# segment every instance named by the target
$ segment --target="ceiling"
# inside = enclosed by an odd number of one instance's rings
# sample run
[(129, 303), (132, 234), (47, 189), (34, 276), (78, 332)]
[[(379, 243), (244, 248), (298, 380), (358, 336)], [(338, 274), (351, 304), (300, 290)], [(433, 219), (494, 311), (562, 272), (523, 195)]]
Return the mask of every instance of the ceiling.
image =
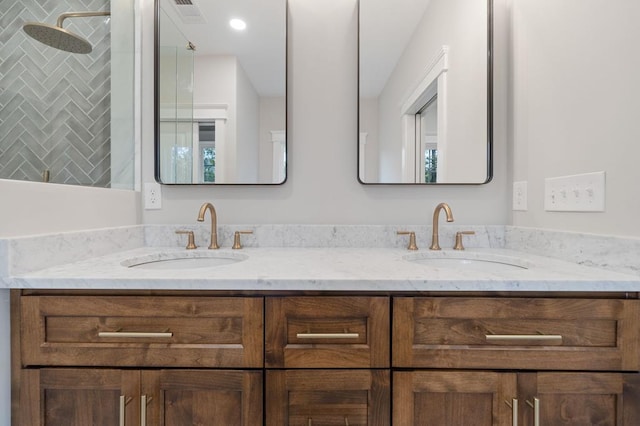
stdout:
[[(176, 0), (161, 0), (162, 7), (172, 19), (186, 39), (196, 45), (196, 55), (236, 55), (238, 59), (260, 96), (283, 96), (285, 91), (286, 53), (286, 0), (191, 0), (192, 6), (176, 6)], [(375, 97), (379, 94), (421, 18), (430, 0), (360, 0), (360, 66), (363, 71), (360, 83), (361, 97)], [(231, 29), (228, 22), (233, 18), (242, 18), (247, 24), (247, 30), (240, 32)], [(194, 15), (184, 17), (185, 13)], [(369, 73), (364, 70), (376, 70)]]

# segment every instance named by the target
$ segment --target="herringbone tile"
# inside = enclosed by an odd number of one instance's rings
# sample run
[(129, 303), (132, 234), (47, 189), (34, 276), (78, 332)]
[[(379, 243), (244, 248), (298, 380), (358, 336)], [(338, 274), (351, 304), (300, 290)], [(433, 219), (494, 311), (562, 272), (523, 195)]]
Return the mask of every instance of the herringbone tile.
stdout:
[(23, 22), (32, 21), (55, 24), (58, 16), (63, 12), (109, 10), (109, 0), (0, 0), (0, 178), (40, 181), (44, 170), (49, 170), (51, 182), (98, 186), (110, 186), (110, 34), (102, 18), (78, 19), (66, 19), (64, 27), (90, 40), (94, 50), (90, 55), (71, 54), (51, 48), (28, 37), (22, 29)]

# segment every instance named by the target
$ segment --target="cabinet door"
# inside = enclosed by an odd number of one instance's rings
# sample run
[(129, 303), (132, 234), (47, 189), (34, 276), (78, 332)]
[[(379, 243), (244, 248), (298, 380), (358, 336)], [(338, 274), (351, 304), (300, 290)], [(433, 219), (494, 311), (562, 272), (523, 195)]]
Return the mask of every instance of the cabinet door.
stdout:
[(393, 379), (393, 426), (433, 425), (498, 426), (517, 424), (514, 419), (522, 403), (516, 399), (516, 375), (511, 373), (435, 371), (415, 371), (411, 372), (395, 372)]
[(183, 370), (142, 371), (142, 380), (141, 403), (146, 403), (145, 419), (141, 422), (142, 426), (213, 425), (238, 426), (258, 426), (263, 424), (262, 406), (263, 402), (263, 376), (261, 371)]
[(139, 400), (140, 372), (134, 371), (80, 369), (36, 369), (32, 370), (22, 370), (21, 391), (21, 399), (19, 412), (20, 418), (16, 424), (34, 426), (95, 426), (134, 425), (139, 424), (140, 415)]
[(600, 373), (523, 373), (518, 376), (519, 393), (526, 402), (522, 407), (521, 424), (526, 426), (545, 425), (581, 426), (586, 425), (611, 426), (635, 426), (640, 424), (640, 374)]
[(289, 370), (287, 371), (267, 371), (266, 424), (270, 426), (300, 425), (345, 426), (385, 426), (390, 424), (389, 370)]

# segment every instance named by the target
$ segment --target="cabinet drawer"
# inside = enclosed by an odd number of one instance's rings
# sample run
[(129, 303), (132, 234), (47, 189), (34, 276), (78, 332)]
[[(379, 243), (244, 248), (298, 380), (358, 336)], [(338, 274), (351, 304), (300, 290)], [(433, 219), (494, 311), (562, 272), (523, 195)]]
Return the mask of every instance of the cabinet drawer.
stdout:
[(390, 422), (390, 370), (271, 370), (266, 372), (266, 424), (270, 426), (299, 425), (317, 425), (388, 426)]
[(639, 300), (542, 299), (480, 298), (418, 298), (400, 297), (394, 299), (393, 338), (394, 352), (393, 365), (397, 367), (458, 368), (534, 369), (638, 371)]
[(231, 367), (258, 368), (263, 366), (263, 298), (220, 297), (88, 296), (28, 296), (21, 298), (21, 332), (23, 365), (102, 366)]
[(380, 368), (389, 367), (390, 319), (389, 309), (390, 303), (388, 297), (286, 297), (284, 298), (268, 298), (266, 302), (266, 366), (272, 368)]

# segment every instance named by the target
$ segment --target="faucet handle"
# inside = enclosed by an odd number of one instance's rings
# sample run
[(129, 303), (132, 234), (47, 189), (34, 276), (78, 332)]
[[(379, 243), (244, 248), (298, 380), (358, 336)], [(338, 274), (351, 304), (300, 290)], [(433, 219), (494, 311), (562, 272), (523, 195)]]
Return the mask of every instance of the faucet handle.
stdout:
[(416, 239), (415, 232), (413, 231), (398, 231), (397, 234), (400, 235), (409, 235), (409, 244), (407, 248), (409, 250), (418, 250), (418, 248), (416, 244)]
[(463, 245), (462, 236), (465, 235), (473, 235), (476, 233), (473, 231), (458, 231), (460, 232), (456, 232), (456, 235), (455, 244), (453, 248), (455, 250), (463, 250), (465, 249)]
[(186, 248), (187, 250), (196, 249), (197, 247), (195, 244), (194, 232), (192, 231), (182, 230), (178, 230), (174, 232), (177, 234), (184, 234), (188, 235), (188, 242)]
[(241, 249), (242, 247), (240, 237), (241, 234), (253, 234), (253, 231), (246, 230), (244, 231), (235, 231), (234, 236), (234, 242), (232, 248), (233, 249)]

